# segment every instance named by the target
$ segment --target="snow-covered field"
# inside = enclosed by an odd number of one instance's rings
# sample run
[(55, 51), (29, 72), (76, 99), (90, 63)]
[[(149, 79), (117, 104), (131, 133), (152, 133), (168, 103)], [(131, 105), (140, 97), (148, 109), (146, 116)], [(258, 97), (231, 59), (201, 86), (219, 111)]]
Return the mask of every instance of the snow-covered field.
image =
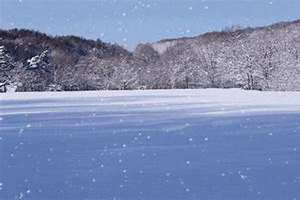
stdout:
[(218, 89), (198, 90), (118, 91), (44, 93), (22, 93), (0, 94), (0, 199), (61, 200), (133, 200), (137, 199), (154, 200), (247, 200), (259, 199), (274, 200), (295, 200), (300, 198), (300, 92), (268, 92), (244, 91), (237, 89), (222, 90)]

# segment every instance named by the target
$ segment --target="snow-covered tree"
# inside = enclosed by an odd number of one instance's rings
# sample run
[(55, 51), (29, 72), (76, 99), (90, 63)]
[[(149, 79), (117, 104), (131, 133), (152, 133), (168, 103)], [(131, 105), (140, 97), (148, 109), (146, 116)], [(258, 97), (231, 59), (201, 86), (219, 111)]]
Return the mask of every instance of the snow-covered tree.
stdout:
[(290, 43), (286, 43), (286, 41), (282, 41), (280, 42), (279, 51), (275, 54), (274, 58), (276, 66), (276, 67), (273, 72), (269, 84), (269, 88), (272, 90), (283, 90), (283, 91), (287, 90), (300, 91), (300, 60), (297, 52), (297, 48)]
[(234, 46), (230, 47), (229, 54), (228, 53), (229, 59), (229, 66), (230, 64), (229, 71), (230, 75), (233, 81), (236, 85), (245, 89), (253, 90), (256, 89), (261, 89), (261, 86), (259, 84), (263, 78), (262, 73), (260, 72), (258, 63), (259, 55), (255, 42), (250, 40), (241, 40), (236, 42)]
[(48, 55), (47, 57), (48, 53), (48, 50), (44, 50), (41, 54), (35, 56), (27, 60), (28, 64), (27, 69), (43, 69), (47, 71), (50, 70), (49, 68)]
[(109, 78), (109, 88), (107, 89), (117, 89), (121, 90), (136, 89), (138, 85), (137, 71), (136, 70), (131, 64), (124, 60), (118, 65), (114, 66), (113, 65), (113, 70), (112, 74)]
[(259, 42), (256, 46), (256, 61), (259, 73), (261, 76), (261, 80), (259, 84), (260, 84), (262, 90), (269, 90), (270, 88), (270, 83), (274, 77), (273, 76), (278, 66), (281, 61), (278, 54), (280, 51), (280, 43), (278, 39), (270, 38), (265, 38), (265, 39)]
[(221, 50), (221, 46), (214, 43), (210, 43), (212, 44), (202, 45), (198, 45), (198, 47), (194, 47), (195, 57), (196, 55), (196, 61), (198, 66), (197, 70), (201, 70), (201, 72), (197, 74), (201, 74), (201, 79), (205, 79), (205, 81), (207, 85), (207, 87), (218, 87), (220, 83), (220, 79), (222, 67), (221, 69), (220, 64), (220, 60), (222, 52)]
[(8, 54), (4, 46), (0, 46), (0, 87), (2, 92), (6, 92), (7, 90), (7, 86), (12, 84), (13, 82), (12, 78), (13, 78), (12, 70), (13, 70), (15, 65), (14, 64), (12, 57)]
[(13, 67), (12, 59), (7, 52), (5, 47), (4, 46), (0, 46), (0, 67), (1, 71), (8, 71), (12, 69)]
[(48, 55), (48, 50), (44, 50), (46, 51), (43, 51), (39, 54), (27, 60), (27, 65), (19, 72), (21, 79), (22, 86), (17, 90), (22, 91), (43, 91), (47, 90), (48, 86), (53, 83), (54, 78), (53, 77), (55, 73), (54, 74), (55, 67), (50, 63)]

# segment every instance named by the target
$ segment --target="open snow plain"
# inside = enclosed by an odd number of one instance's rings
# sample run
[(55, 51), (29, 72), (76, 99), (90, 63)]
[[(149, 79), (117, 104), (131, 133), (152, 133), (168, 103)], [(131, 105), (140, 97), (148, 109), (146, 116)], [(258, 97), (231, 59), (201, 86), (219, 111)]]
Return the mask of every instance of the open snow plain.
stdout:
[(154, 200), (250, 200), (258, 199), (271, 200), (293, 200), (300, 199), (300, 92), (268, 92), (246, 91), (235, 89), (224, 90), (218, 89), (198, 90), (118, 91), (43, 93), (0, 94), (0, 200), (16, 199), (41, 200), (131, 200), (139, 199)]

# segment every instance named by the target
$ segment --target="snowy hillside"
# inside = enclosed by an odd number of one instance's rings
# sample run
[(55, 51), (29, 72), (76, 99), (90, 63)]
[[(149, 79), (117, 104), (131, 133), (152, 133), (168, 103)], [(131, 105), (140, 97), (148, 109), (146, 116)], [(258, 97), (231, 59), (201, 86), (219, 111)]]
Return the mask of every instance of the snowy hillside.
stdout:
[(205, 89), (201, 90), (171, 90), (72, 92), (11, 93), (0, 94), (0, 199), (8, 199), (51, 200), (55, 199), (78, 200), (84, 199), (95, 200), (132, 200), (136, 199), (157, 200), (185, 200), (200, 199), (211, 200), (300, 199), (300, 153), (300, 92), (269, 92), (247, 91), (236, 89)]
[(275, 23), (271, 25), (253, 28), (234, 27), (221, 31), (204, 33), (194, 37), (182, 37), (171, 39), (164, 39), (157, 42), (149, 42), (138, 44), (134, 51), (129, 51), (118, 45), (114, 45), (97, 40), (91, 40), (73, 36), (60, 36), (54, 37), (46, 33), (22, 29), (0, 30), (0, 92), (6, 92), (10, 87), (19, 92), (42, 91), (71, 91), (94, 90), (120, 90), (149, 89), (178, 89), (223, 88), (241, 88), (251, 90), (276, 91), (300, 91), (300, 19), (292, 21)]

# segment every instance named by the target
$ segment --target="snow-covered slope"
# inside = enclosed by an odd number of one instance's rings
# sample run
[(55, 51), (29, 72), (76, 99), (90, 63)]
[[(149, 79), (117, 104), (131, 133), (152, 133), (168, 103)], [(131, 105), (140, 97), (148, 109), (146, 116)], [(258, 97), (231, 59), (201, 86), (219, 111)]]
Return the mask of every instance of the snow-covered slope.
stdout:
[(223, 90), (219, 89), (205, 89), (200, 90), (115, 91), (43, 93), (22, 93), (0, 94), (0, 199), (31, 199), (35, 200), (70, 199), (74, 200), (85, 199), (145, 199), (149, 200), (218, 199), (238, 200), (243, 199), (300, 199), (299, 149), (300, 145), (300, 92), (269, 92), (247, 91), (236, 89)]

